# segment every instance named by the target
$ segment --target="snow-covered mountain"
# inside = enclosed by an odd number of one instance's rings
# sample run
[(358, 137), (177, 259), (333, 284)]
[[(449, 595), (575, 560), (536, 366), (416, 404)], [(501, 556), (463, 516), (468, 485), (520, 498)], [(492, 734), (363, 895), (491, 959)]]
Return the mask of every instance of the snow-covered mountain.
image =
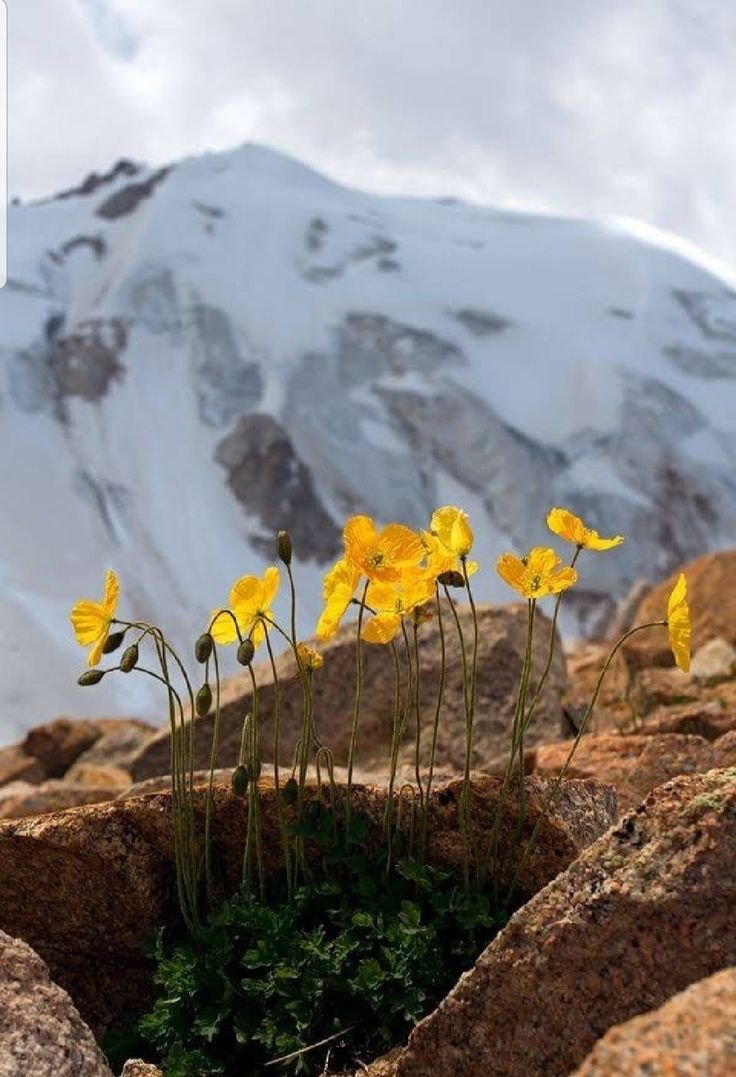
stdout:
[(67, 611), (76, 597), (98, 595), (108, 565), (120, 571), (127, 614), (158, 619), (180, 644), (200, 631), (209, 609), (226, 600), (230, 581), (269, 562), (276, 528), (289, 527), (297, 553), (305, 634), (315, 622), (323, 567), (338, 551), (341, 520), (356, 509), (419, 526), (438, 503), (459, 502), (471, 512), (484, 569), (477, 579), (479, 598), (510, 597), (491, 567), (498, 552), (549, 540), (542, 519), (550, 504), (565, 504), (628, 540), (621, 549), (583, 564), (584, 582), (577, 599), (578, 624), (606, 610), (601, 595), (622, 596), (637, 576), (659, 577), (684, 557), (734, 541), (736, 525), (736, 294), (731, 280), (673, 242), (639, 228), (498, 211), (456, 202), (377, 197), (339, 186), (296, 162), (259, 146), (195, 158), (157, 172), (125, 162), (48, 201), (10, 207), (9, 283), (0, 294), (0, 498), (0, 737), (57, 713), (160, 713), (159, 698), (144, 678), (116, 676), (92, 691), (75, 687), (85, 657), (72, 638)]

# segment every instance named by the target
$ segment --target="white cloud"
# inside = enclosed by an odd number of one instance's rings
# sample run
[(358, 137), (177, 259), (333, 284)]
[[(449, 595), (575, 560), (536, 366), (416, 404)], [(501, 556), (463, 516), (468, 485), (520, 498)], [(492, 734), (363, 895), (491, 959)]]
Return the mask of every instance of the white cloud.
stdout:
[(736, 265), (736, 239), (730, 214), (736, 163), (736, 99), (732, 91), (736, 54), (736, 10), (730, 0), (605, 0), (516, 0), (372, 0), (371, 4), (323, 0), (16, 0), (11, 0), (11, 190), (32, 195), (60, 187), (124, 154), (159, 162), (207, 148), (224, 148), (250, 138), (284, 149), (349, 183), (380, 190), (465, 196), (504, 205), (529, 206), (582, 215), (638, 217), (681, 235)]

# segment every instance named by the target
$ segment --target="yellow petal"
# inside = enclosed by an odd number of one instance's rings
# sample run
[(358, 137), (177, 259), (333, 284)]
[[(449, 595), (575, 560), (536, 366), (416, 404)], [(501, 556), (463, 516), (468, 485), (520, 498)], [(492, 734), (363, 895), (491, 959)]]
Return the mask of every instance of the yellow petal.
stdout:
[(574, 569), (567, 567), (551, 573), (542, 579), (542, 587), (537, 593), (538, 597), (543, 597), (547, 594), (556, 594), (567, 589), (575, 584), (577, 580), (577, 574)]
[(87, 662), (88, 667), (92, 668), (98, 665), (102, 657), (104, 645), (108, 635), (107, 629), (106, 627), (91, 649), (88, 655)]
[(106, 612), (102, 605), (88, 600), (80, 600), (73, 608), (71, 614), (71, 621), (77, 641), (81, 646), (88, 646), (94, 643), (105, 629), (108, 620)]
[(118, 577), (111, 568), (106, 575), (104, 594), (102, 604), (107, 614), (109, 619), (113, 618), (116, 610), (119, 597), (120, 589)]
[(368, 643), (387, 644), (393, 640), (401, 628), (401, 615), (390, 613), (379, 613), (368, 621), (364, 626), (361, 633), (361, 638)]
[(275, 566), (270, 566), (265, 570), (262, 583), (263, 602), (265, 606), (270, 607), (272, 604), (278, 592), (280, 584), (280, 576), (279, 569)]
[(237, 580), (231, 589), (229, 599), (231, 609), (237, 613), (239, 619), (250, 617), (259, 609), (262, 603), (264, 586), (261, 579), (253, 575), (246, 575)]
[(368, 551), (377, 545), (378, 539), (374, 521), (371, 517), (363, 515), (356, 515), (346, 522), (343, 532), (346, 554), (348, 558), (358, 564), (362, 561)]
[(687, 601), (687, 587), (685, 575), (681, 573), (668, 599), (668, 615), (667, 622), (670, 644), (677, 666), (684, 672), (688, 672), (690, 667), (691, 637), (691, 623), (689, 607)]
[(399, 603), (399, 593), (397, 584), (386, 583), (378, 581), (371, 581), (368, 588), (366, 596), (366, 605), (377, 612), (395, 612)]
[(584, 544), (586, 548), (595, 551), (604, 551), (621, 545), (624, 541), (623, 536), (619, 535), (608, 538), (601, 538), (597, 531), (592, 530), (588, 530)]
[(496, 569), (498, 573), (505, 582), (520, 593), (526, 596), (524, 585), (524, 580), (526, 568), (522, 560), (512, 553), (505, 553), (498, 558), (496, 565)]
[(461, 557), (466, 557), (472, 548), (474, 540), (473, 532), (468, 519), (467, 513), (461, 511), (452, 526), (451, 539), (451, 549)]
[(238, 637), (233, 614), (229, 611), (218, 608), (211, 613), (210, 620), (210, 633), (217, 644), (228, 645), (237, 641)]
[(379, 537), (379, 548), (388, 563), (399, 568), (405, 566), (409, 567), (417, 565), (424, 556), (425, 552), (420, 535), (404, 525), (394, 523), (386, 526)]
[(582, 545), (584, 536), (584, 525), (581, 519), (565, 508), (555, 507), (549, 511), (547, 518), (547, 524), (550, 530), (562, 538), (577, 545)]
[(536, 547), (529, 551), (527, 558), (527, 568), (530, 576), (538, 575), (543, 576), (549, 573), (560, 563), (560, 559), (555, 550), (549, 547)]

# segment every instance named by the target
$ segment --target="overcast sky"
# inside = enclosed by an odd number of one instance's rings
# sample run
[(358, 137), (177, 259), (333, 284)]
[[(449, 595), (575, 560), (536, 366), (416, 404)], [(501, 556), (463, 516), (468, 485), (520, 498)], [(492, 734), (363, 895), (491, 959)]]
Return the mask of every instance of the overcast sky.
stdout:
[(596, 217), (635, 217), (680, 235), (736, 267), (736, 1), (727, 0), (8, 0), (10, 36), (10, 193), (26, 198), (55, 191), (125, 155), (155, 163), (252, 140), (289, 152), (344, 182), (377, 191), (458, 196), (489, 203)]

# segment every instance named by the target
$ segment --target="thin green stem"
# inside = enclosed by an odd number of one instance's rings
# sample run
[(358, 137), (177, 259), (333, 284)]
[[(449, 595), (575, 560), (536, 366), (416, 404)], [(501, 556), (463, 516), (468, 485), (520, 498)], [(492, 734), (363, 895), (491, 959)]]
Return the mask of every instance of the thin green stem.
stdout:
[(426, 851), (427, 831), (429, 807), (436, 757), (439, 727), (446, 675), (446, 643), (443, 622), (442, 609), (439, 589), (436, 583), (435, 592), (438, 630), (440, 641), (440, 672), (433, 725), (425, 802), (421, 830), (421, 836), (422, 856)]
[(664, 626), (668, 622), (661, 620), (635, 626), (622, 635), (609, 652), (597, 680), (593, 694), (584, 714), (567, 758), (560, 772), (551, 784), (543, 803), (537, 821), (512, 878), (506, 904), (508, 908), (514, 898), (519, 879), (534, 848), (540, 830), (547, 816), (553, 801), (566, 774), (578, 745), (584, 734), (589, 719), (593, 712), (606, 674), (615, 656), (626, 641), (635, 634), (650, 628)]
[(349, 840), (350, 830), (352, 793), (354, 762), (360, 716), (363, 679), (362, 642), (361, 636), (365, 602), (370, 581), (366, 580), (359, 609), (356, 636), (356, 689), (349, 747), (345, 818), (346, 834)]

